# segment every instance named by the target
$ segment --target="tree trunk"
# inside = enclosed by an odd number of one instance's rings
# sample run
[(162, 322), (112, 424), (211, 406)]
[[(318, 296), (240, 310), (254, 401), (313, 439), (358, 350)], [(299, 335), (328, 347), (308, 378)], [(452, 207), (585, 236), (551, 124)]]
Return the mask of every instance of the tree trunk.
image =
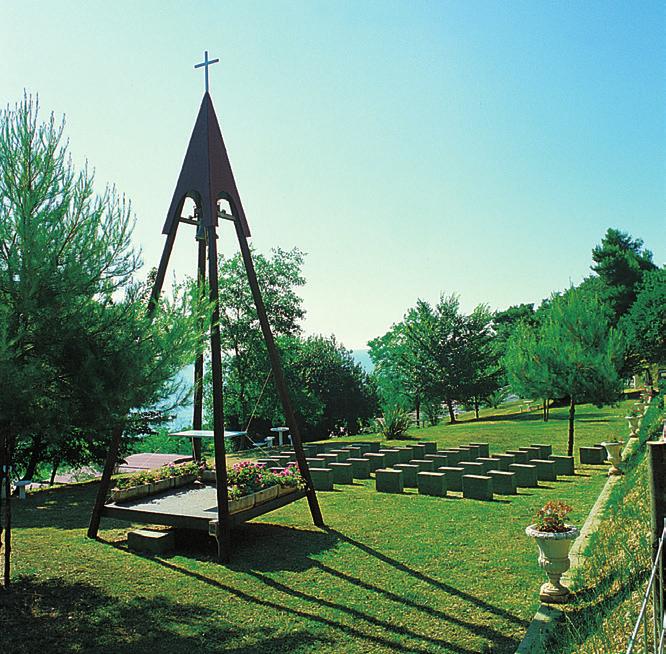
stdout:
[(31, 481), (36, 471), (37, 466), (40, 462), (41, 454), (42, 437), (40, 435), (33, 437), (32, 448), (29, 461), (24, 475), (23, 480)]
[(543, 407), (542, 405), (543, 411), (543, 421), (546, 422), (548, 421), (547, 401), (547, 400), (548, 399), (543, 399)]
[(575, 400), (572, 394), (570, 401), (568, 424), (568, 435), (567, 456), (573, 456), (574, 444), (574, 429), (575, 407)]
[(56, 458), (53, 463), (53, 465), (49, 483), (50, 486), (53, 486), (55, 482), (55, 476), (56, 476), (59, 465), (60, 462), (58, 458)]
[(453, 407), (453, 403), (452, 400), (447, 399), (446, 402), (447, 407), (449, 412), (450, 420), (450, 424), (454, 424), (456, 423), (456, 419)]
[(479, 418), (479, 404), (478, 397), (475, 397), (474, 400), (474, 405), (475, 417), (477, 421)]
[[(3, 554), (3, 541), (2, 539), (5, 519), (4, 518), (5, 476), (8, 471), (6, 457), (6, 439), (4, 430), (0, 430), (0, 554)], [(4, 583), (0, 584), (0, 588), (4, 588)]]
[(4, 476), (3, 480), (5, 493), (2, 521), (4, 524), (4, 533), (5, 537), (4, 548), (3, 583), (4, 588), (8, 588), (10, 584), (10, 565), (11, 543), (11, 487), (10, 480), (11, 458), (11, 426), (6, 426), (1, 435), (2, 441), (0, 444), (3, 453), (2, 457), (4, 464), (3, 466)]
[(416, 421), (417, 427), (420, 427), (420, 399), (417, 397), (415, 401)]

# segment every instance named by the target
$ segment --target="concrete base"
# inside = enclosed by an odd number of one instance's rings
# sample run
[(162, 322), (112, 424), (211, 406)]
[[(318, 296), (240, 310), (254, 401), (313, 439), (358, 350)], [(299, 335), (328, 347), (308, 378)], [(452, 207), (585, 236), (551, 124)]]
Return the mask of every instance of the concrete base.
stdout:
[(391, 467), (400, 462), (400, 455), (398, 451), (393, 449), (380, 449), (378, 453), (384, 455), (385, 459), (385, 467)]
[(347, 450), (339, 449), (335, 449), (330, 451), (331, 454), (336, 454), (338, 457), (338, 462), (344, 463), (351, 455)]
[(352, 466), (352, 474), (354, 478), (359, 479), (368, 479), (370, 476), (370, 461), (365, 458), (349, 458), (345, 463)]
[(437, 444), (433, 441), (422, 441), (417, 444), (425, 447), (425, 454), (435, 454), (437, 451)]
[(382, 468), (376, 470), (376, 488), (377, 492), (394, 493), (403, 493), (403, 486), (402, 471), (398, 469), (380, 469)]
[(559, 475), (574, 475), (575, 471), (574, 456), (552, 455), (552, 454), (547, 458), (555, 462), (556, 472)]
[(507, 450), (506, 453), (515, 456), (515, 463), (522, 464), (527, 464), (529, 457), (527, 453), (520, 450)]
[(545, 603), (551, 603), (559, 604), (568, 603), (572, 598), (572, 593), (567, 588), (563, 587), (558, 588), (547, 582), (541, 586), (539, 596), (541, 601)]
[(484, 443), (474, 442), (469, 445), (479, 447), (480, 451), (480, 456), (483, 457), (489, 457), (490, 455), (489, 447), (489, 443)]
[(449, 465), (448, 456), (442, 453), (437, 453), (433, 454), (426, 454), (424, 458), (434, 461), (434, 470), (441, 466), (445, 466)]
[(461, 460), (461, 453), (458, 449), (449, 448), (441, 452), (446, 455), (448, 460), (447, 463), (448, 466), (456, 466)]
[(327, 453), (321, 454), (316, 457), (323, 460), (327, 463), (334, 463), (341, 462), (341, 460), (337, 453), (328, 452)]
[(498, 459), (499, 462), (497, 466), (497, 469), (505, 471), (509, 471), (509, 466), (514, 463), (518, 463), (514, 455), (506, 453), (507, 454), (495, 454), (494, 458)]
[(386, 464), (384, 455), (379, 453), (369, 452), (363, 456), (370, 462), (370, 468), (371, 472), (373, 472), (380, 468), (384, 467)]
[(353, 465), (345, 462), (343, 463), (331, 463), (330, 468), (333, 474), (333, 484), (353, 484)]
[(462, 478), (465, 471), (462, 467), (446, 466), (438, 468), (438, 472), (444, 473), (446, 475), (447, 489), (453, 491), (462, 491)]
[(493, 482), (490, 477), (482, 475), (469, 475), (467, 474), (462, 476), (463, 497), (471, 499), (488, 500), (493, 500)]
[(155, 554), (163, 554), (172, 551), (175, 547), (175, 532), (171, 530), (169, 531), (154, 531), (146, 529), (141, 529), (128, 532), (127, 539), (128, 549), (139, 552), (147, 552)]
[(359, 449), (361, 453), (360, 456), (364, 456), (367, 453), (371, 451), (370, 446), (369, 444), (365, 443), (355, 443), (351, 446)]
[(541, 459), (541, 449), (538, 447), (534, 447), (528, 446), (530, 447), (523, 447), (517, 448), (521, 451), (525, 452), (528, 456), (528, 460), (535, 459)]
[(540, 458), (548, 458), (552, 453), (552, 445), (546, 444), (535, 443), (529, 445), (532, 447), (539, 448), (541, 453)]
[(435, 470), (434, 461), (431, 459), (411, 459), (410, 463), (418, 466), (419, 472), (432, 472)]
[(444, 497), (447, 491), (446, 474), (439, 472), (419, 472), (417, 476), (417, 486), (420, 494)]
[(417, 477), (419, 470), (418, 465), (408, 464), (395, 464), (394, 469), (403, 471), (403, 486), (407, 488), (417, 488)]
[(412, 448), (408, 447), (397, 447), (396, 450), (398, 454), (399, 463), (407, 463), (414, 457)]
[(602, 465), (605, 463), (607, 454), (605, 448), (598, 446), (592, 447), (580, 447), (579, 450), (580, 464), (596, 465)]
[(544, 459), (533, 459), (529, 462), (537, 467), (537, 479), (540, 481), (557, 481), (557, 477), (555, 465), (555, 461)]
[(511, 472), (495, 470), (491, 470), (486, 473), (493, 480), (493, 491), (498, 494), (505, 495), (516, 495), (517, 493), (516, 477), (515, 473)]
[(325, 491), (329, 491), (333, 490), (333, 473), (331, 469), (327, 468), (310, 468), (310, 472), (313, 484), (315, 490)]
[(480, 457), (475, 461), (482, 464), (484, 468), (484, 474), (490, 470), (495, 470), (499, 469), (500, 459), (493, 457)]
[(533, 488), (538, 486), (537, 470), (535, 465), (525, 464), (511, 464), (509, 467), (509, 471), (515, 473), (516, 477), (516, 485), (519, 487), (526, 487)]
[(426, 449), (425, 445), (419, 444), (410, 445), (413, 452), (412, 459), (423, 459), (426, 453)]
[(460, 462), (459, 467), (463, 468), (466, 474), (481, 475), (485, 472), (484, 465), (475, 461), (473, 462)]

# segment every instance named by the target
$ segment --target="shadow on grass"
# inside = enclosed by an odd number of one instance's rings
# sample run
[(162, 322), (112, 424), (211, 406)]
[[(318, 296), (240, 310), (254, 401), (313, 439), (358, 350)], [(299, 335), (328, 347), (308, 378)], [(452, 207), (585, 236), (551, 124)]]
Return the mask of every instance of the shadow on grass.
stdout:
[(88, 584), (57, 579), (38, 580), (31, 577), (18, 578), (9, 591), (0, 593), (0, 630), (2, 634), (2, 651), (14, 654), (28, 654), (36, 651), (55, 652), (82, 652), (100, 654), (152, 654), (156, 652), (195, 652), (206, 654), (224, 651), (240, 654), (289, 654), (308, 645), (315, 649), (328, 641), (303, 629), (285, 635), (275, 636), (274, 629), (230, 625), (224, 618), (224, 606), (219, 606), (219, 612), (182, 601), (174, 602), (164, 597), (134, 597), (129, 600), (108, 595)]

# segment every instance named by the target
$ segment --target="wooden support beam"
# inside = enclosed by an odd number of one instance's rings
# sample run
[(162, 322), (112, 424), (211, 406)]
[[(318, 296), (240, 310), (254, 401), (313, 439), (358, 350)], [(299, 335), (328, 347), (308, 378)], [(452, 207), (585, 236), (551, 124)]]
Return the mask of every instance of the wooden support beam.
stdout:
[(303, 448), (298, 427), (285, 380), (279, 355), (267, 316), (265, 307), (258, 283), (248, 242), (242, 227), (241, 220), (236, 220), (235, 226), (241, 252), (259, 319), (262, 332), (266, 343), (278, 393), (292, 438), (292, 442), (301, 474), (303, 475), (306, 484), (308, 502), (313, 521), (319, 527), (325, 526)]

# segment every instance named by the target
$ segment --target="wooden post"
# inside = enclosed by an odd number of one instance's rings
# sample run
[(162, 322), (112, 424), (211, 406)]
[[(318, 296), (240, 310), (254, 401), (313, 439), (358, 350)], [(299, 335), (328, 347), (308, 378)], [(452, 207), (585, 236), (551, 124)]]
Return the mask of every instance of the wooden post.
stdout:
[(4, 551), (3, 580), (3, 584), (6, 589), (10, 586), (11, 545), (11, 476), (10, 472), (11, 468), (12, 450), (12, 433), (6, 432), (4, 436), (4, 448), (5, 472), (3, 481), (5, 493), (4, 514), (4, 532), (5, 536)]
[[(201, 430), (203, 423), (203, 386), (204, 364), (204, 355), (202, 350), (198, 355), (195, 362), (194, 377), (194, 393), (193, 426), (193, 430)], [(202, 289), (206, 278), (206, 243), (203, 241), (198, 241), (198, 289)], [(202, 458), (202, 438), (193, 438), (192, 441), (193, 454), (195, 461), (200, 462)]]
[[(112, 474), (116, 465), (124, 426), (123, 424), (114, 428), (105, 464), (87, 533), (88, 538), (96, 539), (98, 533), (103, 509), (110, 486)], [(175, 240), (178, 225), (178, 221), (174, 221), (172, 229), (168, 236), (162, 254), (156, 277), (148, 304), (148, 312), (151, 317), (156, 308), (158, 300), (162, 290), (168, 264)], [(183, 210), (184, 197), (181, 202), (179, 212)]]
[(265, 342), (266, 342), (274, 378), (287, 423), (291, 432), (293, 446), (300, 471), (304, 478), (309, 506), (314, 524), (320, 527), (325, 526), (312, 480), (303, 449), (299, 431), (289, 396), (279, 356), (270, 327), (257, 279), (248, 243), (240, 221), (237, 218), (234, 222), (243, 259)]
[[(653, 561), (655, 557), (663, 530), (666, 517), (666, 442), (662, 441), (647, 442), (649, 455), (649, 479), (651, 499), (651, 533), (652, 537)], [(666, 566), (662, 565), (662, 570), (666, 579)], [(666, 556), (663, 561), (666, 562)]]
[(212, 303), (212, 320), (210, 329), (211, 351), (211, 363), (213, 387), (213, 422), (216, 476), (216, 486), (218, 509), (218, 529), (217, 540), (219, 561), (226, 563), (230, 558), (230, 524), (228, 508), (228, 498), (226, 460), (224, 433), (223, 381), (222, 372), (219, 316), (219, 296), (218, 285), (216, 229), (214, 225), (207, 227), (210, 299)]

